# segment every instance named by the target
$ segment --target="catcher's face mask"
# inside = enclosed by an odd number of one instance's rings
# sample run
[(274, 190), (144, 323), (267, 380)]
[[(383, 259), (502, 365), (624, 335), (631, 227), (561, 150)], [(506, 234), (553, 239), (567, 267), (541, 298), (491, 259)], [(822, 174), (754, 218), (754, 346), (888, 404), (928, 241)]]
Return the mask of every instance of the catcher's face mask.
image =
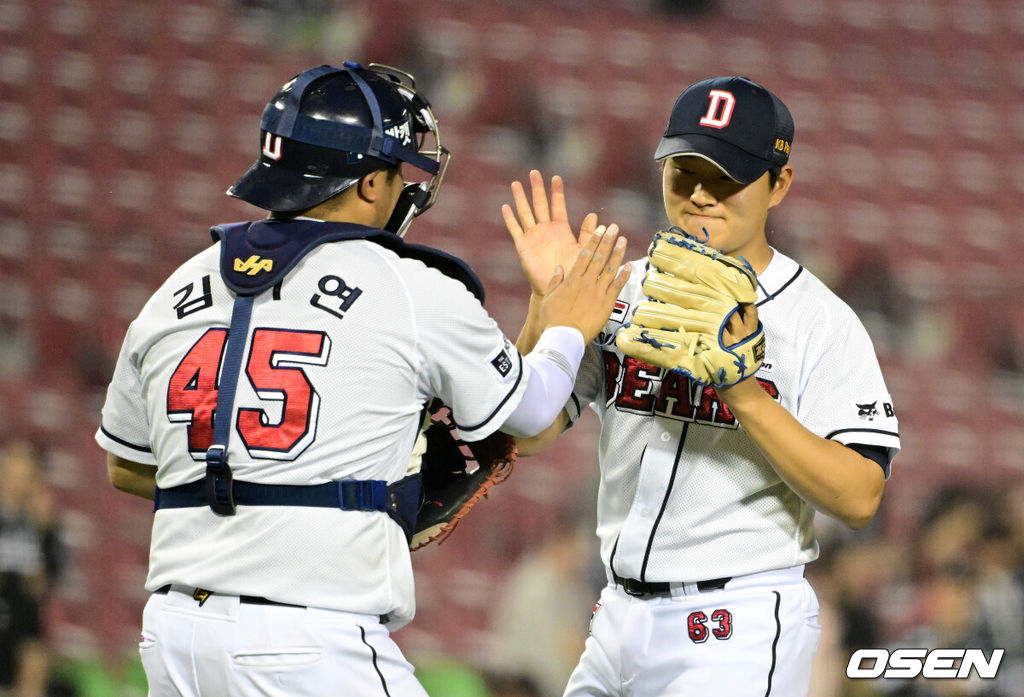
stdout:
[(392, 67), (371, 63), (369, 69), (386, 76), (392, 80), (398, 92), (407, 102), (413, 117), (414, 143), (413, 147), (420, 156), (436, 163), (436, 168), (414, 165), (415, 169), (405, 168), (406, 181), (404, 189), (385, 228), (402, 237), (413, 219), (434, 205), (450, 159), (450, 152), (441, 144), (438, 123), (427, 100), (416, 90), (414, 78), (408, 73)]

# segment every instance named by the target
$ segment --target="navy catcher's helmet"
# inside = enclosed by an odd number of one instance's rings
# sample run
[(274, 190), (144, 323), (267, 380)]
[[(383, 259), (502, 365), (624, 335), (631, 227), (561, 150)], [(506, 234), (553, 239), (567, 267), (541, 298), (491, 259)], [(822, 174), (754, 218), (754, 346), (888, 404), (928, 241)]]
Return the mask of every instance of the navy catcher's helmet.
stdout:
[(397, 69), (375, 64), (366, 67), (347, 61), (342, 68), (325, 65), (302, 72), (284, 85), (265, 107), (261, 121), (261, 151), (258, 159), (226, 193), (272, 212), (291, 213), (306, 210), (340, 193), (367, 174), (403, 162), (425, 173), (425, 182), (408, 183), (387, 227), (398, 235), (403, 234), (411, 219), (434, 204), (450, 155), (440, 144), (437, 122), (426, 99), (416, 91), (413, 77)]

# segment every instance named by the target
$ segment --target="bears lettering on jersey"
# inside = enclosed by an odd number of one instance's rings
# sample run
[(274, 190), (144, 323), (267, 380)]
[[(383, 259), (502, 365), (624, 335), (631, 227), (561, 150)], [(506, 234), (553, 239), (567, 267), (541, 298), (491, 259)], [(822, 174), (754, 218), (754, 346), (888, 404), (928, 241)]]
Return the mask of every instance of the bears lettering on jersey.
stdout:
[[(738, 422), (726, 405), (719, 399), (713, 387), (695, 384), (680, 373), (665, 370), (631, 357), (622, 357), (616, 351), (603, 351), (606, 404), (613, 405), (617, 410), (641, 414), (659, 415), (674, 419), (733, 429), (738, 428)], [(779, 390), (772, 381), (759, 378), (755, 378), (765, 391), (778, 401), (780, 396)]]

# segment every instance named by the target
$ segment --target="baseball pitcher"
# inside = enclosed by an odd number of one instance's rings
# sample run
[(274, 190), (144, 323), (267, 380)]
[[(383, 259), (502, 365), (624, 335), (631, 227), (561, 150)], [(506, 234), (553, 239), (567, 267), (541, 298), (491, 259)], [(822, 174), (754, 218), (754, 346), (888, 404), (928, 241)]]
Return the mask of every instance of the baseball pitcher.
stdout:
[[(819, 555), (812, 521), (817, 510), (857, 529), (868, 523), (876, 512), (899, 443), (897, 418), (868, 334), (852, 310), (800, 264), (768, 245), (767, 213), (783, 201), (795, 177), (789, 158), (795, 128), (790, 113), (779, 97), (745, 77), (721, 77), (699, 81), (680, 94), (654, 157), (662, 168), (663, 198), (669, 226), (654, 236), (646, 257), (633, 262), (633, 273), (603, 331), (588, 345), (572, 396), (558, 419), (537, 438), (519, 441), (521, 455), (542, 449), (589, 406), (600, 415), (598, 533), (608, 583), (597, 603), (586, 648), (566, 687), (566, 697), (611, 696), (652, 697), (806, 695), (820, 631), (817, 598), (803, 576), (804, 566)], [(531, 172), (532, 202), (519, 182), (512, 184), (514, 206), (504, 206), (505, 219), (535, 293), (556, 259), (575, 254), (592, 222), (575, 239), (568, 226), (562, 181), (553, 177), (550, 204), (544, 181), (537, 171)], [(519, 349), (529, 350), (532, 337), (524, 333)]]

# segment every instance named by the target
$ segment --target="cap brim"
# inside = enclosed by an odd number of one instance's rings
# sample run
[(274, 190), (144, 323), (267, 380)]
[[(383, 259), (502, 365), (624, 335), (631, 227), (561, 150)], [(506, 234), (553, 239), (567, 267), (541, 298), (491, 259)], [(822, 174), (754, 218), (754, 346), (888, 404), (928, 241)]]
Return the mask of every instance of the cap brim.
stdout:
[(258, 207), (270, 211), (289, 213), (308, 209), (343, 191), (357, 181), (358, 177), (312, 176), (303, 174), (267, 164), (261, 160), (256, 161), (227, 191), (227, 195), (238, 198)]
[(713, 163), (732, 179), (743, 184), (748, 184), (760, 178), (771, 166), (771, 162), (755, 156), (733, 145), (713, 137), (699, 134), (663, 137), (655, 153), (655, 161), (674, 156), (699, 156)]

